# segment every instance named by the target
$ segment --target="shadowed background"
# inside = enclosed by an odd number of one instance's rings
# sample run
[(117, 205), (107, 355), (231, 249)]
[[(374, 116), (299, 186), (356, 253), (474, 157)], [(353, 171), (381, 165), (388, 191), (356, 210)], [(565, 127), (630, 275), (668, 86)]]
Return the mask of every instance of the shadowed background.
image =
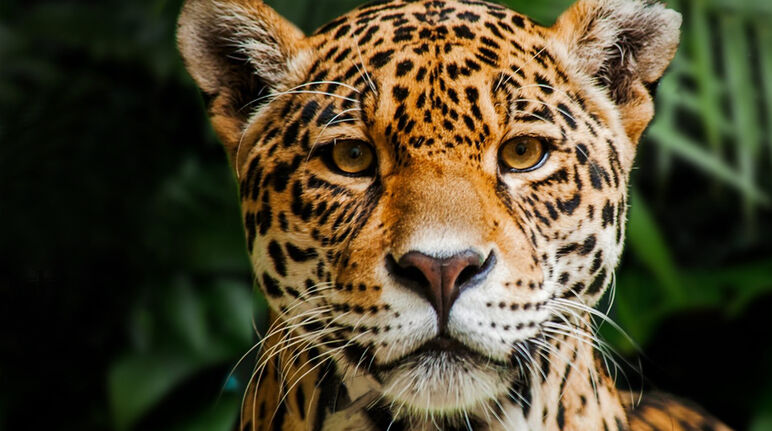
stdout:
[[(208, 124), (200, 98), (174, 47), (174, 25), (182, 0), (24, 1), (0, 1), (0, 358), (0, 430), (53, 429), (66, 430), (229, 430), (233, 425), (254, 354), (228, 378), (236, 362), (257, 341), (252, 321), (260, 328), (265, 318), (264, 302), (252, 289), (239, 212), (236, 186), (224, 155)], [(601, 331), (623, 356), (640, 359), (647, 381), (629, 366), (619, 384), (665, 390), (695, 400), (739, 430), (772, 430), (772, 131), (772, 3), (767, 0), (680, 0), (668, 4), (685, 14), (683, 47), (658, 90), (657, 117), (642, 141), (633, 180), (627, 249), (616, 277), (616, 299), (610, 315), (641, 345), (643, 356), (607, 324)], [(362, 2), (355, 0), (274, 0), (276, 9), (308, 32)], [(510, 0), (505, 3), (549, 25), (571, 0)]]

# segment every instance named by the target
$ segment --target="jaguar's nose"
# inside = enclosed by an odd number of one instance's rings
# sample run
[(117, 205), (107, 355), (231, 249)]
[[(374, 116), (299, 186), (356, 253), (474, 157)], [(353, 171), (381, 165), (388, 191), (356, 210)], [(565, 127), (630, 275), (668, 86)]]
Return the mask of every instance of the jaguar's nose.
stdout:
[(397, 261), (391, 254), (387, 257), (387, 268), (391, 276), (401, 284), (415, 291), (428, 300), (437, 312), (440, 334), (445, 333), (451, 307), (463, 290), (476, 286), (485, 279), (497, 261), (492, 251), (485, 260), (479, 253), (468, 250), (452, 256), (443, 258), (438, 258), (416, 251), (408, 252)]

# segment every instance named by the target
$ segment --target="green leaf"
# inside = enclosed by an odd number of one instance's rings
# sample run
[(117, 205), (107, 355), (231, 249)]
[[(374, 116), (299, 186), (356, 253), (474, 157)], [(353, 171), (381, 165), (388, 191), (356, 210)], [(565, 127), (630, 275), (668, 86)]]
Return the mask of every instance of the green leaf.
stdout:
[[(616, 299), (611, 317), (638, 343), (645, 345), (664, 319), (678, 313), (693, 309), (710, 309), (719, 310), (731, 318), (739, 318), (745, 308), (757, 298), (772, 293), (772, 257), (732, 267), (681, 269), (678, 273), (682, 291), (689, 294), (687, 300), (680, 302), (674, 302), (668, 298), (669, 292), (655, 288), (660, 283), (651, 270), (647, 273), (628, 267), (624, 267), (617, 271), (616, 286)], [(634, 350), (625, 337), (608, 325), (603, 325), (601, 329), (601, 335), (621, 352), (633, 354)]]
[[(689, 291), (693, 293), (692, 302), (696, 305), (702, 304), (720, 307), (730, 316), (739, 316), (742, 312), (754, 299), (772, 292), (772, 258), (762, 259), (762, 260), (731, 267), (725, 267), (708, 270), (694, 270), (685, 275), (688, 285), (694, 287)], [(704, 294), (704, 292), (713, 292), (710, 296)], [(727, 301), (728, 296), (731, 300)]]
[(732, 186), (753, 202), (765, 205), (769, 204), (769, 196), (755, 184), (749, 182), (744, 178), (740, 177), (737, 172), (720, 157), (710, 153), (701, 146), (677, 130), (668, 128), (659, 123), (654, 123), (647, 133), (656, 140), (657, 144), (667, 149), (703, 171), (708, 176), (712, 176), (721, 180), (726, 184)]
[[(250, 323), (252, 308), (250, 288), (242, 282), (221, 280), (212, 285), (198, 286), (183, 279), (175, 282), (162, 298), (160, 307), (138, 306), (135, 312), (134, 338), (142, 343), (137, 351), (127, 354), (113, 365), (108, 374), (108, 391), (114, 426), (119, 430), (128, 430), (181, 384), (203, 369), (220, 364), (232, 363), (248, 350), (253, 340)], [(223, 413), (213, 412), (207, 420), (220, 421)], [(148, 316), (161, 316), (154, 320)]]
[(685, 43), (691, 48), (694, 63), (692, 68), (697, 85), (697, 108), (701, 116), (702, 126), (705, 134), (708, 146), (712, 151), (714, 155), (719, 155), (721, 148), (721, 139), (720, 126), (723, 124), (719, 98), (721, 89), (713, 72), (714, 56), (714, 51), (711, 45), (711, 26), (704, 2), (700, 1), (691, 1), (689, 5), (689, 31), (685, 37)]
[(212, 296), (209, 302), (211, 308), (212, 318), (218, 319), (224, 336), (235, 345), (248, 346), (253, 343), (254, 334), (251, 322), (254, 307), (250, 291), (250, 287), (241, 282), (226, 280), (222, 280), (216, 283)]
[(208, 347), (209, 336), (205, 311), (201, 296), (196, 294), (190, 284), (186, 280), (182, 279), (177, 281), (170, 291), (166, 299), (165, 315), (174, 334), (174, 338), (184, 342), (186, 348), (199, 353)]
[[(754, 27), (758, 36), (757, 41), (758, 47), (766, 47), (766, 49), (760, 49), (760, 58), (761, 76), (768, 78), (763, 80), (761, 84), (764, 90), (764, 104), (767, 108), (767, 116), (765, 120), (767, 125), (772, 125), (772, 33), (772, 29), (769, 24), (770, 20), (768, 19), (757, 19)], [(772, 166), (772, 132), (768, 128), (767, 137), (768, 151), (770, 155), (770, 166)]]
[(700, 1), (705, 3), (712, 9), (726, 13), (728, 12), (739, 13), (747, 16), (772, 15), (772, 3), (766, 0), (691, 0), (694, 1)]
[[(742, 17), (735, 14), (729, 14), (720, 17), (720, 27), (723, 35), (728, 91), (729, 99), (732, 110), (732, 119), (737, 140), (735, 151), (738, 162), (738, 173), (742, 182), (748, 184), (754, 184), (756, 178), (757, 162), (760, 146), (759, 119), (756, 97), (758, 90), (751, 72), (750, 57), (751, 50), (747, 43), (746, 26)], [(745, 206), (746, 220), (751, 220), (754, 209), (755, 200), (745, 197)]]
[(202, 365), (196, 358), (181, 354), (179, 355), (146, 355), (126, 358), (116, 363), (110, 371), (108, 378), (108, 390), (114, 425), (119, 431), (128, 429), (176, 386)]

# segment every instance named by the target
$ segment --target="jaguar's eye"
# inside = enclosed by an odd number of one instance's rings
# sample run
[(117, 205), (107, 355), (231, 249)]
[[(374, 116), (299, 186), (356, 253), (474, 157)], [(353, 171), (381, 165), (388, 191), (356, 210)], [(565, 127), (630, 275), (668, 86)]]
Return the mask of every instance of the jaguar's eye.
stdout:
[(353, 140), (339, 140), (334, 143), (330, 152), (330, 161), (334, 169), (346, 175), (355, 176), (362, 176), (371, 174), (374, 166), (375, 157), (372, 147), (363, 141)]
[(545, 143), (540, 139), (532, 137), (517, 137), (507, 141), (500, 147), (499, 154), (499, 163), (504, 170), (510, 172), (527, 172), (538, 168), (547, 160), (548, 152)]

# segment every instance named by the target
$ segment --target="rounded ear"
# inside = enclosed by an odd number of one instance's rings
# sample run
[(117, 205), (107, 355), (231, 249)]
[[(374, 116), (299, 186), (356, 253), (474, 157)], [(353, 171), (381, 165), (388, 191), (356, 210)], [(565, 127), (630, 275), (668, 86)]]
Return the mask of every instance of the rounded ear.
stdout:
[(187, 69), (203, 93), (207, 103), (212, 124), (233, 162), (243, 132), (249, 118), (256, 108), (258, 99), (272, 92), (281, 91), (301, 81), (308, 65), (307, 47), (303, 33), (260, 0), (186, 0), (178, 21), (177, 38), (178, 47)]
[(561, 16), (552, 29), (561, 43), (565, 46), (570, 67), (576, 72), (594, 78), (597, 85), (605, 89), (613, 102), (620, 108), (624, 125), (632, 141), (636, 143), (653, 115), (653, 104), (648, 89), (655, 85), (675, 55), (680, 37), (681, 16), (678, 12), (668, 9), (661, 3), (651, 0), (580, 0)]

